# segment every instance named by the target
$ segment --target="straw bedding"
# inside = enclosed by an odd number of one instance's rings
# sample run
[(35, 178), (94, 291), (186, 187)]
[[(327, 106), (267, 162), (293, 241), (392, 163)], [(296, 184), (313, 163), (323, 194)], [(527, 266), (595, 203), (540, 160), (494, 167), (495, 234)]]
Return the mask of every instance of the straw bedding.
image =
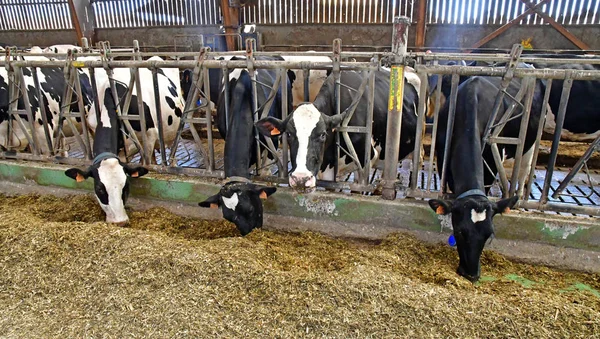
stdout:
[(103, 223), (103, 213), (91, 196), (59, 198), (48, 196), (0, 197), (0, 337), (282, 337), (437, 337), (575, 337), (588, 338), (600, 336), (600, 275), (559, 271), (549, 268), (512, 262), (495, 253), (486, 251), (481, 262), (485, 281), (473, 285), (454, 273), (458, 259), (455, 250), (444, 245), (426, 245), (407, 235), (397, 234), (376, 243), (330, 238), (314, 233), (293, 234), (258, 230), (243, 239), (229, 222), (192, 219), (174, 215), (159, 207), (145, 211), (129, 211), (131, 227), (121, 228)]

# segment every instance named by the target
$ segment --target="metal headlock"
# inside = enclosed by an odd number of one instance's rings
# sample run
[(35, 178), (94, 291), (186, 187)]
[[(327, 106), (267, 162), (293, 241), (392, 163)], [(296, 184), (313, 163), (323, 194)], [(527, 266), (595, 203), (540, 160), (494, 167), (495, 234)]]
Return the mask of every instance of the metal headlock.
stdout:
[[(185, 125), (187, 124), (202, 157), (208, 161), (207, 171), (214, 171), (215, 167), (214, 162), (214, 148), (209, 146), (209, 151), (206, 151), (199, 133), (195, 127), (195, 124), (206, 124), (207, 138), (209, 141), (209, 145), (212, 145), (212, 121), (210, 109), (210, 94), (208, 74), (208, 70), (203, 66), (208, 54), (209, 48), (202, 48), (196, 56), (195, 65), (192, 72), (193, 76), (191, 85), (175, 138), (171, 147), (169, 162), (171, 166), (176, 166), (175, 156)], [(195, 117), (195, 112), (205, 111), (205, 117)], [(200, 99), (201, 105), (196, 104)]]
[[(342, 52), (341, 41), (335, 40), (331, 52), (299, 53), (285, 53), (289, 55), (318, 56), (331, 56), (332, 62), (256, 60), (261, 55), (281, 55), (282, 52), (258, 52), (252, 39), (246, 51), (226, 52), (227, 55), (247, 56), (246, 60), (213, 60), (223, 54), (204, 49), (199, 52), (141, 53), (138, 47), (128, 53), (114, 51), (106, 41), (102, 45), (101, 53), (93, 52), (84, 44), (83, 52), (65, 56), (69, 60), (18, 60), (10, 50), (0, 64), (6, 66), (9, 77), (10, 113), (14, 123), (8, 125), (11, 135), (21, 128), (31, 147), (31, 153), (14, 152), (15, 145), (8, 145), (12, 152), (0, 153), (1, 157), (73, 164), (89, 164), (89, 158), (85, 160), (44, 154), (49, 135), (54, 145), (50, 151), (55, 152), (60, 139), (64, 139), (64, 120), (73, 130), (72, 119), (82, 117), (69, 109), (84, 95), (77, 77), (87, 69), (93, 90), (97, 94), (96, 74), (106, 70), (124, 132), (139, 149), (146, 167), (154, 172), (223, 178), (223, 171), (215, 169), (214, 147), (212, 137), (212, 120), (208, 108), (210, 97), (209, 68), (222, 69), (225, 101), (229, 103), (229, 71), (236, 68), (247, 69), (252, 78), (253, 94), (265, 93), (267, 100), (261, 103), (256, 99), (252, 108), (254, 121), (264, 117), (272, 106), (278, 90), (282, 90), (282, 119), (288, 116), (286, 70), (303, 69), (305, 100), (309, 94), (310, 70), (332, 70), (335, 86), (335, 113), (340, 114), (340, 91), (352, 91), (352, 102), (346, 110), (348, 115), (336, 132), (336, 145), (343, 137), (348, 147), (336, 147), (336, 153), (347, 154), (359, 167), (354, 182), (316, 181), (319, 187), (374, 193), (375, 187), (369, 182), (377, 175), (370, 167), (372, 126), (347, 126), (353, 114), (368, 114), (367, 121), (372, 121), (375, 71), (380, 68), (378, 60), (391, 58), (397, 79), (405, 79), (399, 70), (410, 58), (419, 60), (414, 68), (421, 81), (420, 94), (426, 91), (428, 74), (451, 75), (445, 158), (449, 155), (451, 136), (455, 122), (459, 76), (493, 76), (503, 78), (494, 107), (494, 117), (489, 122), (482, 139), (491, 149), (498, 172), (499, 181), (505, 196), (517, 194), (521, 197), (518, 206), (524, 208), (600, 216), (600, 208), (593, 206), (600, 197), (597, 188), (591, 187), (598, 180), (597, 176), (586, 171), (587, 179), (579, 171), (586, 168), (586, 161), (600, 146), (598, 137), (550, 197), (550, 189), (557, 186), (557, 175), (553, 175), (558, 149), (558, 144), (572, 80), (600, 80), (600, 70), (529, 69), (516, 67), (517, 62), (572, 63), (600, 64), (598, 59), (540, 58), (520, 54), (520, 47), (513, 48), (512, 54), (416, 53), (405, 52), (401, 42), (406, 30), (395, 31), (395, 48), (393, 53)], [(419, 97), (418, 113), (410, 187), (398, 180), (398, 160), (392, 153), (398, 152), (402, 97), (395, 95), (396, 100), (388, 102), (392, 109), (389, 114), (384, 173), (381, 180), (387, 198), (395, 199), (397, 190), (407, 190), (407, 196), (421, 198), (437, 198), (446, 193), (445, 188), (448, 158), (437, 177), (433, 168), (435, 145), (438, 139), (439, 112), (434, 112), (431, 151), (428, 157), (429, 165), (426, 170), (418, 158), (423, 141), (421, 136), (426, 124), (422, 121), (427, 109), (424, 96)], [(54, 131), (49, 127), (52, 121), (44, 121), (45, 113), (41, 112), (47, 140), (34, 140), (32, 112), (29, 104), (17, 109), (28, 98), (24, 80), (40, 94), (39, 80), (23, 77), (23, 68), (60, 67), (64, 72), (66, 83), (60, 110), (60, 123)], [(193, 69), (194, 78), (173, 145), (165, 144), (160, 104), (161, 91), (157, 83), (161, 68)], [(141, 118), (127, 115), (132, 95), (138, 95), (141, 104), (140, 68), (147, 68), (152, 75), (154, 102), (146, 104), (156, 106), (162, 165), (151, 165), (148, 156), (137, 137), (144, 138), (145, 127), (141, 135), (133, 131), (130, 122)], [(533, 178), (553, 79), (566, 79), (556, 120), (557, 124), (545, 181)], [(540, 122), (534, 127), (537, 131), (529, 179), (524, 188), (518, 170), (523, 161), (523, 143), (537, 79), (547, 79)], [(280, 149), (276, 151), (270, 138), (257, 145), (274, 155), (279, 170), (277, 175), (263, 175), (255, 178), (276, 183), (287, 183), (288, 168), (287, 139), (283, 134)], [(178, 167), (175, 160), (177, 147), (195, 144), (195, 154), (203, 157), (206, 168)], [(499, 143), (516, 147), (515, 163), (510, 179), (500, 164)], [(132, 68), (127, 93), (118, 98), (113, 68)], [(454, 66), (435, 64), (439, 60), (466, 60), (509, 63), (506, 67), (480, 66)], [(358, 88), (350, 88), (340, 83), (341, 70), (361, 71), (363, 78)], [(256, 78), (258, 69), (276, 70), (276, 81), (270, 89)], [(518, 138), (501, 137), (501, 131), (508, 122), (521, 118)], [(90, 135), (75, 132), (72, 145), (89, 154)], [(365, 153), (357, 155), (348, 133), (365, 133)], [(194, 56), (194, 60), (141, 60), (145, 56)], [(508, 85), (514, 77), (521, 78), (521, 86), (514, 96), (507, 92)], [(354, 112), (363, 94), (370, 99), (366, 112)], [(180, 136), (188, 125), (196, 143), (184, 142)], [(572, 178), (591, 184), (590, 188), (568, 185)], [(257, 170), (272, 165), (258, 154)], [(101, 103), (95, 95), (93, 104), (99, 121)], [(341, 61), (351, 56), (372, 60), (368, 62)], [(207, 141), (199, 135), (198, 126), (207, 126)], [(404, 81), (397, 81), (389, 87), (396, 94)], [(437, 94), (441, 94), (442, 77), (438, 76)], [(440, 111), (440, 96), (436, 95), (435, 111)], [(79, 58), (100, 55), (100, 61)], [(224, 105), (227, 123), (230, 117), (229, 106)], [(113, 60), (117, 56), (128, 56), (132, 60)], [(500, 112), (503, 100), (508, 103), (506, 109)], [(83, 102), (78, 102), (80, 112), (84, 112)], [(37, 138), (43, 139), (38, 125)], [(335, 161), (336, 178), (339, 170)]]

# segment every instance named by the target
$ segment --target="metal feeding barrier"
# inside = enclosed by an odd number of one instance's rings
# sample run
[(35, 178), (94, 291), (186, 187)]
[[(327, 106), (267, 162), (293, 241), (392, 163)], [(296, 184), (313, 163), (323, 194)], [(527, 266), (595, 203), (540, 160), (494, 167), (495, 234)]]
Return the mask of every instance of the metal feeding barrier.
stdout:
[[(5, 67), (8, 79), (9, 103), (8, 111), (13, 123), (7, 123), (6, 143), (0, 157), (5, 158), (65, 163), (73, 165), (88, 165), (91, 161), (91, 137), (84, 119), (94, 106), (98, 122), (101, 103), (98, 99), (97, 78), (106, 76), (116, 106), (123, 125), (122, 131), (136, 146), (138, 155), (128, 153), (128, 161), (139, 161), (154, 172), (221, 178), (225, 177), (216, 151), (220, 146), (213, 132), (212, 114), (209, 103), (218, 99), (210, 97), (211, 69), (220, 71), (218, 82), (222, 84), (221, 94), (225, 102), (229, 102), (229, 77), (233, 69), (246, 69), (251, 79), (253, 98), (261, 91), (267, 99), (260, 104), (257, 99), (252, 103), (254, 122), (266, 116), (280, 91), (282, 120), (288, 116), (287, 70), (302, 70), (305, 97), (309, 101), (309, 70), (330, 70), (335, 84), (335, 114), (342, 114), (339, 91), (348, 90), (352, 95), (352, 101), (345, 110), (348, 114), (336, 134), (337, 155), (346, 154), (354, 162), (356, 182), (319, 180), (316, 184), (322, 188), (375, 194), (381, 187), (384, 199), (395, 199), (401, 196), (420, 199), (454, 196), (446, 189), (448, 158), (461, 76), (491, 76), (502, 78), (492, 112), (492, 116), (482, 136), (482, 144), (493, 152), (495, 166), (498, 170), (497, 183), (504, 197), (520, 195), (519, 208), (600, 216), (600, 192), (594, 185), (600, 176), (588, 170), (586, 162), (600, 146), (600, 137), (591, 143), (588, 150), (567, 175), (557, 174), (555, 167), (569, 94), (573, 81), (600, 80), (600, 71), (520, 68), (518, 62), (571, 63), (600, 64), (599, 59), (541, 58), (521, 54), (522, 48), (516, 45), (509, 54), (426, 53), (406, 51), (406, 43), (409, 23), (404, 19), (396, 19), (394, 25), (392, 52), (343, 52), (340, 39), (334, 40), (331, 52), (258, 52), (254, 39), (247, 39), (245, 51), (217, 53), (203, 46), (198, 52), (141, 52), (136, 41), (132, 52), (112, 51), (108, 43), (101, 44), (101, 49), (90, 49), (84, 40), (84, 51), (65, 54), (19, 53), (9, 49), (0, 64)], [(50, 67), (62, 69), (66, 84), (62, 98), (59, 124), (50, 124), (41, 106), (44, 135), (33, 133), (35, 126), (23, 71)], [(158, 73), (169, 68), (192, 70), (192, 85), (174, 137), (166, 141), (162, 122)], [(404, 72), (410, 72), (406, 65), (411, 65), (420, 80), (417, 124), (414, 137), (415, 142), (408, 183), (401, 182), (398, 171)], [(350, 127), (349, 122), (354, 114), (365, 114), (368, 122), (373, 120), (375, 89), (375, 72), (382, 70), (382, 63), (390, 64), (390, 90), (385, 159), (382, 163), (371, 164), (372, 124)], [(279, 150), (268, 137), (264, 146), (273, 160), (264, 159), (259, 149), (253, 179), (282, 184), (287, 183), (289, 163), (287, 137), (283, 134)], [(546, 172), (536, 166), (553, 79), (565, 79), (560, 106), (556, 116), (556, 126)], [(524, 182), (518, 182), (519, 170), (523, 161), (524, 143), (536, 83), (542, 79), (546, 81), (540, 122), (536, 127), (533, 160)], [(443, 76), (450, 77), (450, 86), (444, 168), (436, 170), (434, 146), (438, 140), (439, 112)], [(160, 158), (145, 153), (143, 146), (147, 143), (145, 115), (129, 114), (133, 96), (137, 97), (138, 112), (144, 112), (143, 103), (156, 106)], [(282, 54), (304, 56), (330, 56), (331, 62), (309, 61), (261, 60), (259, 56), (278, 56)], [(512, 173), (503, 166), (498, 144), (515, 145), (516, 151)], [(428, 78), (437, 74), (437, 84), (433, 97), (433, 124), (426, 123)], [(130, 68), (129, 83), (119, 83), (127, 92), (119, 97), (113, 71), (117, 68)], [(518, 137), (510, 138), (499, 136), (508, 121), (522, 118)], [(362, 81), (356, 88), (340, 83), (341, 73), (353, 70), (361, 75)], [(183, 148), (193, 150), (202, 163), (187, 162), (184, 166), (178, 165), (178, 155)], [(84, 104), (80, 77), (89, 76), (94, 95), (90, 103)], [(351, 132), (365, 135), (365, 153), (359, 155), (351, 142)], [(272, 84), (259, 82), (256, 72), (261, 69), (274, 70), (275, 78)], [(420, 152), (424, 145), (423, 132), (431, 128), (431, 148), (428, 156), (420, 159)], [(505, 90), (513, 78), (521, 78), (521, 88), (513, 97)], [(444, 65), (439, 61), (457, 61), (461, 60), (479, 61), (484, 66)], [(11, 142), (10, 136), (16, 133), (24, 134), (29, 150)], [(141, 83), (139, 72), (146, 68), (152, 73), (152, 83)], [(152, 86), (155, 100), (142, 100), (142, 89)], [(361, 112), (356, 109), (361, 98), (368, 100), (367, 112)], [(62, 145), (71, 140), (69, 157), (61, 156)], [(34, 90), (40, 98), (42, 90), (34, 70)], [(226, 55), (243, 56), (243, 60), (218, 59)], [(151, 56), (162, 56), (177, 60), (145, 60)], [(277, 166), (268, 175), (261, 175), (261, 169)], [(130, 121), (137, 121), (142, 128), (137, 134)], [(68, 124), (73, 136), (67, 137), (62, 123)], [(511, 102), (507, 110), (501, 110), (504, 98)], [(584, 187), (570, 184), (571, 179), (586, 183)], [(83, 125), (79, 134), (74, 119), (79, 119)], [(229, 106), (225, 105), (226, 122), (230, 117)], [(76, 102), (79, 112), (72, 112), (71, 108)], [(44, 56), (48, 58), (27, 58), (27, 56)], [(194, 142), (185, 135), (188, 130)], [(345, 61), (351, 57), (360, 61)], [(377, 175), (383, 166), (383, 176)], [(586, 175), (577, 174), (583, 168)], [(347, 147), (341, 147), (341, 139)], [(255, 142), (261, 142), (257, 135)]]

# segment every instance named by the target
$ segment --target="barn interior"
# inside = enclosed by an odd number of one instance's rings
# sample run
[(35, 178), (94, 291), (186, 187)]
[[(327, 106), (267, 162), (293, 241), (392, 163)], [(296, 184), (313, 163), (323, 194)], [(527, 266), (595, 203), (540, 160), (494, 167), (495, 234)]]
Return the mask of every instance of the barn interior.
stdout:
[[(7, 295), (0, 303), (7, 312), (0, 320), (0, 336), (32, 337), (77, 336), (215, 336), (341, 337), (387, 336), (592, 337), (600, 333), (600, 131), (594, 129), (600, 119), (594, 99), (600, 92), (600, 0), (15, 0), (0, 4), (0, 46), (3, 50), (0, 96), (0, 122), (12, 121), (0, 136), (0, 239), (3, 255), (1, 288)], [(311, 79), (322, 71), (333, 77), (337, 93), (349, 86), (340, 84), (340, 73), (354, 71), (364, 80), (351, 89), (352, 104), (345, 110), (337, 103), (332, 114), (364, 114), (373, 121), (377, 72), (390, 73), (385, 148), (349, 147), (347, 141), (359, 134), (370, 140), (375, 133), (371, 124), (356, 126), (345, 120), (335, 132), (336, 155), (350, 158), (351, 171), (334, 167), (334, 180), (317, 179), (315, 192), (299, 193), (290, 187), (289, 175), (294, 169), (285, 134), (275, 146), (267, 141), (248, 175), (253, 182), (278, 188), (264, 203), (264, 227), (243, 238), (218, 210), (199, 208), (198, 203), (217, 193), (228, 179), (225, 173), (226, 141), (219, 128), (218, 100), (228, 100), (229, 79), (242, 69), (249, 70), (253, 95), (264, 91), (267, 101), (253, 104), (255, 123), (275, 108), (286, 118), (300, 102), (313, 102), (321, 89)], [(504, 79), (491, 101), (514, 103), (508, 110), (489, 107), (503, 122), (488, 123), (483, 141), (493, 154), (497, 172), (486, 196), (492, 201), (517, 196), (519, 200), (509, 213), (494, 217), (494, 239), (487, 243), (481, 261), (481, 279), (474, 285), (454, 272), (460, 257), (449, 243), (453, 228), (450, 216), (437, 215), (427, 203), (432, 199), (458, 199), (448, 184), (449, 166), (437, 158), (436, 141), (450, 150), (452, 134), (438, 130), (442, 107), (447, 107), (452, 122), (463, 78), (477, 76)], [(94, 197), (94, 181), (73, 181), (64, 174), (69, 167), (88, 167), (94, 162), (94, 131), (87, 118), (95, 102), (84, 102), (86, 88), (80, 85), (81, 77), (107, 74), (114, 94), (113, 70), (128, 69), (132, 80), (119, 95), (122, 134), (133, 141), (135, 149), (122, 155), (123, 163), (147, 168), (150, 174), (131, 180), (127, 228), (107, 223)], [(35, 134), (35, 110), (17, 105), (45, 89), (44, 78), (27, 83), (31, 70), (61, 69), (65, 85), (57, 104), (58, 124), (40, 107), (42, 133)], [(191, 86), (177, 124), (161, 119), (159, 75), (166, 70), (177, 70), (182, 78), (172, 81), (182, 86), (184, 70), (190, 70)], [(396, 105), (409, 85), (418, 92), (409, 156), (398, 160), (404, 107)], [(540, 94), (542, 118), (532, 123), (532, 163), (526, 162), (526, 129), (537, 82), (548, 89)], [(141, 96), (159, 114), (156, 123), (127, 113)], [(135, 133), (132, 124), (145, 130), (148, 124), (159, 127), (155, 150), (144, 151), (150, 133)], [(269, 85), (257, 80), (259, 70), (270, 70), (275, 78)], [(572, 133), (569, 116), (576, 114), (585, 133)], [(524, 121), (511, 137), (502, 134), (513, 119)], [(508, 93), (507, 86), (515, 78), (522, 84), (515, 95)], [(366, 112), (354, 109), (362, 97), (369, 103)], [(418, 86), (400, 80), (409, 73), (415, 75)], [(213, 82), (221, 82), (218, 98), (210, 94)], [(373, 155), (383, 150), (391, 156), (371, 162)], [(508, 160), (499, 145), (515, 148)], [(287, 95), (290, 72), (295, 76)], [(587, 66), (563, 69), (562, 64)], [(16, 142), (9, 136), (24, 135)]]

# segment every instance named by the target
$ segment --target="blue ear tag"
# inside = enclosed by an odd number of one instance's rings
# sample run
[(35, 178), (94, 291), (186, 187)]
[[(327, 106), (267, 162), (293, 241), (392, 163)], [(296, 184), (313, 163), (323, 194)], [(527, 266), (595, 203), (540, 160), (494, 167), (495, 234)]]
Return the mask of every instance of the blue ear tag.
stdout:
[(456, 246), (456, 242), (455, 238), (453, 234), (451, 234), (448, 239), (448, 242), (449, 246), (453, 247)]
[(199, 106), (202, 104), (201, 100), (198, 100), (197, 103), (198, 107)]

